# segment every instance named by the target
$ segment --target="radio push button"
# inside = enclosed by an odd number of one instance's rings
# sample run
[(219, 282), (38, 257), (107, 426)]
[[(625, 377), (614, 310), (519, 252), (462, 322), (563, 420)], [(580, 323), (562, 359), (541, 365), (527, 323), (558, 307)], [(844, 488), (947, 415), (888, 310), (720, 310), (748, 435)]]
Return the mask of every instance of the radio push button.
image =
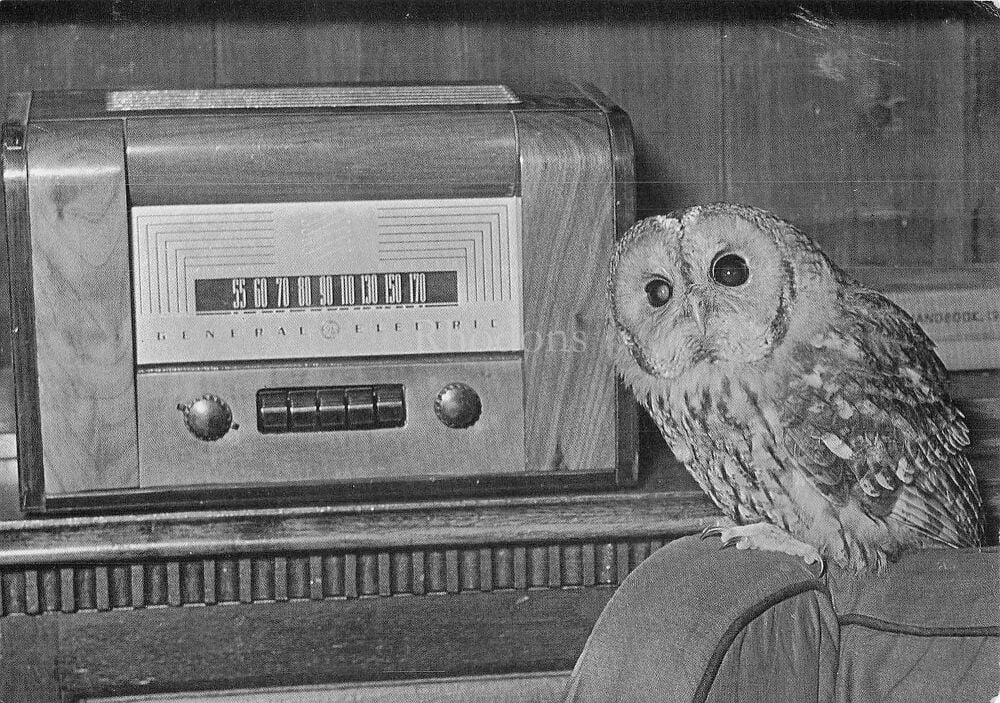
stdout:
[(404, 426), (406, 421), (403, 385), (358, 385), (360, 386), (280, 389), (261, 389), (257, 391), (257, 412), (258, 428), (261, 433), (293, 433), (323, 431), (362, 430)]
[(325, 431), (346, 429), (347, 423), (347, 403), (345, 391), (341, 388), (319, 389), (317, 393), (318, 403), (318, 415), (319, 429)]
[(262, 390), (257, 393), (257, 402), (258, 430), (262, 433), (275, 433), (288, 431), (288, 415), (287, 394), (283, 391)]
[(375, 410), (373, 388), (369, 387), (349, 387), (346, 392), (347, 402), (347, 415), (348, 429), (370, 429), (375, 427)]
[(375, 399), (375, 410), (377, 426), (381, 428), (403, 426), (406, 420), (403, 387), (399, 385), (382, 385), (374, 387)]
[(294, 432), (310, 431), (316, 429), (317, 419), (317, 394), (315, 390), (297, 390), (288, 392), (289, 429)]

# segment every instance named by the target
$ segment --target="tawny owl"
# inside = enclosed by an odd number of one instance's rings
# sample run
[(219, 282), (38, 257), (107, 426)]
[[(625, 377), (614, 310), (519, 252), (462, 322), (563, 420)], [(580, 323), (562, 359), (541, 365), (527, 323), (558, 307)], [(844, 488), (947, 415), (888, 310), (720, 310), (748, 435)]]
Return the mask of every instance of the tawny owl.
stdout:
[(945, 392), (945, 371), (928, 338), (903, 310), (839, 270), (809, 238), (787, 223), (757, 208), (721, 203), (640, 221), (619, 242), (611, 264), (609, 292), (612, 315), (621, 341), (614, 352), (619, 373), (658, 426), (672, 451), (735, 526), (713, 530), (727, 545), (792, 552), (823, 566), (826, 558), (853, 571), (877, 571), (907, 546), (977, 546), (983, 534), (982, 500), (963, 448), (969, 443), (967, 426)]

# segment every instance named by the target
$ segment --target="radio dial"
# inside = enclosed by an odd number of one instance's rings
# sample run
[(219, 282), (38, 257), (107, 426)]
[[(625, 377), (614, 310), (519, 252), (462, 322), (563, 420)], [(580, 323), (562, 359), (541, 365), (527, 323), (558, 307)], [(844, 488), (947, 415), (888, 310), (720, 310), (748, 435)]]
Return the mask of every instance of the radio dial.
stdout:
[(443, 387), (438, 393), (434, 403), (434, 409), (439, 420), (447, 426), (456, 429), (463, 429), (471, 426), (479, 419), (482, 409), (482, 404), (479, 394), (471, 387), (461, 382), (453, 382)]
[(213, 395), (205, 395), (187, 405), (179, 405), (178, 409), (183, 412), (185, 424), (190, 432), (200, 440), (209, 441), (215, 441), (224, 436), (233, 426), (231, 409), (225, 401)]

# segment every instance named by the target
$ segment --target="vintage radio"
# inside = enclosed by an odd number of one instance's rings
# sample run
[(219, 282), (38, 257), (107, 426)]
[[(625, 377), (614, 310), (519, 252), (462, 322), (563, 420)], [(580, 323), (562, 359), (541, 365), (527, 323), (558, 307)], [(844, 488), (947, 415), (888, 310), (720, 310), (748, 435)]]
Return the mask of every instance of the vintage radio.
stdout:
[(626, 115), (591, 88), (579, 87), (542, 98), (522, 96), (500, 85), (370, 86), (45, 92), (11, 95), (3, 128), (3, 185), (11, 283), (12, 335), (22, 505), (28, 511), (95, 510), (516, 492), (613, 486), (635, 477), (632, 408), (617, 386), (606, 350), (605, 267), (615, 236), (634, 220), (632, 133)]

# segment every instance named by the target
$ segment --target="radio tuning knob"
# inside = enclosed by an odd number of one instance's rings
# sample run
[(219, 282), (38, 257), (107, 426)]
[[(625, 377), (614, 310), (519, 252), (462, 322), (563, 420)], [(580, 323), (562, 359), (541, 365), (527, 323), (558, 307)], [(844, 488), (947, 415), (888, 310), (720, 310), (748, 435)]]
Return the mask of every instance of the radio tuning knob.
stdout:
[(183, 412), (184, 420), (187, 429), (198, 439), (206, 441), (214, 441), (219, 439), (231, 429), (238, 428), (232, 422), (233, 416), (230, 408), (225, 401), (213, 395), (205, 395), (187, 405), (179, 404), (176, 408)]
[(435, 413), (440, 421), (450, 428), (460, 429), (471, 427), (479, 418), (482, 411), (482, 404), (479, 394), (471, 387), (461, 382), (454, 382), (446, 385), (438, 393), (435, 399), (434, 406)]

